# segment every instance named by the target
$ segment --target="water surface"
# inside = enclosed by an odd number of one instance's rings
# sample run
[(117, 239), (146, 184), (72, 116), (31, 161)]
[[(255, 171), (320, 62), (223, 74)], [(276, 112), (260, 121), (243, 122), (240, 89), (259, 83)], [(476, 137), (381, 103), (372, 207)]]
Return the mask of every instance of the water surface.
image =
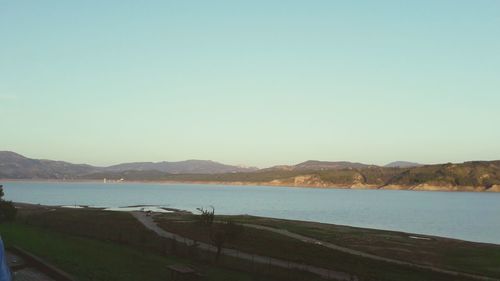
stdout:
[(390, 230), (394, 230), (500, 244), (500, 193), (437, 192), (377, 190), (354, 190), (283, 187), (200, 185), (186, 184), (157, 184), (135, 183), (106, 184), (100, 183), (58, 183), (8, 182), (3, 184), (7, 200), (50, 205), (84, 205), (108, 207), (118, 207), (140, 205), (156, 205), (193, 211), (198, 207), (214, 206), (217, 214), (248, 214), (260, 216), (313, 221)]

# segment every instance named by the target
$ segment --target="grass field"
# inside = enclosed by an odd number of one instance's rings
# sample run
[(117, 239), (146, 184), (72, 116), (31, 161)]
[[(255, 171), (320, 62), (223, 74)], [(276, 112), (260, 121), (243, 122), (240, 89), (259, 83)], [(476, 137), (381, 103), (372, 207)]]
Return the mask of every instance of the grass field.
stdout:
[[(245, 228), (243, 235), (236, 240), (226, 244), (225, 247), (238, 249), (246, 252), (315, 265), (336, 270), (347, 272), (354, 273), (365, 279), (385, 280), (462, 280), (457, 277), (433, 273), (406, 266), (395, 265), (356, 256), (333, 250), (317, 245), (307, 243), (278, 234), (266, 231), (250, 228)], [(157, 220), (161, 227), (168, 231), (180, 234), (199, 241), (210, 242), (209, 231), (203, 226), (197, 223), (193, 215), (163, 214)], [(227, 219), (233, 219), (237, 221), (249, 223), (250, 219), (243, 217), (220, 217)], [(274, 223), (273, 227), (277, 227)]]
[[(209, 260), (201, 260), (197, 257), (193, 257), (188, 248), (158, 236), (147, 229), (128, 213), (96, 210), (92, 209), (75, 209), (53, 208), (41, 206), (34, 208), (21, 208), (16, 223), (0, 225), (0, 232), (5, 238), (7, 244), (14, 244), (43, 257), (76, 276), (81, 280), (169, 280), (164, 278), (167, 265), (171, 262), (192, 264), (207, 276), (205, 280), (252, 280), (256, 281), (285, 280), (320, 280), (316, 276), (302, 272), (288, 271), (283, 269), (271, 267), (252, 267), (235, 259), (225, 258), (218, 263), (214, 263), (213, 254), (208, 254)], [(144, 270), (151, 270), (158, 272), (147, 279), (135, 278)], [(146, 262), (150, 267), (136, 267), (127, 264), (125, 260), (130, 261), (138, 260)], [(78, 264), (81, 259), (89, 262), (83, 273)], [(121, 270), (131, 276), (136, 276), (129, 279), (120, 279)], [(81, 240), (89, 244), (83, 248), (79, 246)], [(138, 274), (128, 274), (128, 270), (132, 270)], [(40, 234), (45, 240), (36, 238)], [(92, 271), (99, 275), (92, 277)], [(66, 242), (59, 242), (63, 237)], [(68, 256), (68, 252), (75, 256)], [(92, 257), (97, 257), (93, 262)]]
[(477, 243), (438, 237), (429, 237), (431, 240), (409, 239), (410, 234), (399, 232), (378, 230), (309, 222), (297, 221), (246, 216), (232, 216), (232, 220), (242, 223), (256, 224), (278, 228), (285, 229), (291, 232), (333, 243), (342, 246), (385, 257), (396, 259), (448, 269), (500, 278), (500, 245)]
[[(188, 260), (171, 257), (160, 256), (133, 248), (113, 243), (100, 241), (93, 239), (72, 236), (49, 230), (17, 223), (0, 225), (0, 232), (7, 245), (16, 245), (41, 257), (64, 270), (78, 279), (84, 281), (93, 281), (100, 280), (104, 281), (115, 280), (132, 281), (145, 280), (169, 280), (169, 274), (166, 266), (174, 263), (189, 264)], [(206, 275), (206, 280), (240, 280), (245, 281), (256, 280), (251, 276), (244, 273), (215, 267), (201, 266), (203, 271)]]
[[(0, 231), (7, 244), (16, 244), (35, 254), (43, 257), (82, 280), (166, 280), (166, 265), (173, 263), (193, 263), (204, 272), (209, 280), (318, 280), (319, 278), (299, 272), (287, 272), (283, 269), (267, 268), (254, 270), (236, 261), (227, 262), (216, 265), (212, 262), (196, 262), (188, 255), (172, 255), (165, 251), (166, 246), (170, 245), (167, 240), (158, 236), (144, 227), (128, 213), (113, 212), (90, 209), (67, 209), (43, 207), (32, 209), (21, 209), (17, 223), (0, 225)], [(408, 239), (407, 234), (394, 232), (363, 229), (305, 222), (299, 222), (244, 216), (218, 217), (219, 220), (229, 220), (264, 225), (281, 228), (356, 249), (379, 254), (390, 255), (391, 251), (406, 252), (416, 251), (416, 254), (396, 256), (411, 259), (423, 258), (421, 261), (433, 260), (442, 264), (459, 266), (462, 262), (462, 268), (473, 268), (472, 272), (483, 274), (496, 272), (498, 259), (496, 247), (475, 248), (469, 246), (470, 251), (477, 249), (477, 253), (462, 252), (463, 248), (447, 245), (449, 239), (427, 241)], [(450, 281), (469, 280), (421, 270), (412, 267), (395, 265), (356, 256), (314, 245), (271, 232), (246, 227), (243, 234), (236, 240), (223, 246), (247, 252), (323, 267), (355, 274), (366, 280), (409, 281), (416, 280)], [(209, 231), (197, 223), (195, 215), (174, 213), (160, 215), (158, 221), (162, 227), (169, 231), (200, 241), (210, 242)], [(457, 251), (455, 256), (445, 256), (453, 251)], [(435, 244), (424, 247), (429, 241)], [(131, 276), (126, 279), (122, 274)], [(446, 248), (449, 252), (441, 252)]]

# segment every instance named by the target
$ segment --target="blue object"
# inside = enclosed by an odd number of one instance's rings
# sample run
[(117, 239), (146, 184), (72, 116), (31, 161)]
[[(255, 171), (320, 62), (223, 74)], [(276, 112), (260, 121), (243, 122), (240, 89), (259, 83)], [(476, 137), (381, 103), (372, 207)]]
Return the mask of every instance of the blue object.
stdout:
[(8, 267), (6, 258), (4, 246), (3, 241), (0, 236), (0, 281), (11, 281), (11, 276), (9, 267)]

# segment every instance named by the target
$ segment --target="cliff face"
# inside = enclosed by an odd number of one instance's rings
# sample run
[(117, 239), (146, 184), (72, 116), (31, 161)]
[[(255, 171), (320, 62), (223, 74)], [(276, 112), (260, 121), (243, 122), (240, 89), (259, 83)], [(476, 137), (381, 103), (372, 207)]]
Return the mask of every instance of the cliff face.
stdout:
[(406, 186), (412, 189), (421, 190), (439, 189), (444, 190), (462, 190), (466, 191), (471, 190), (485, 191), (490, 189), (497, 190), (495, 186), (500, 184), (500, 161), (478, 161), (474, 162), (467, 162), (460, 164), (452, 164), (430, 165), (408, 169), (390, 179), (386, 185), (395, 185)]
[(268, 183), (271, 185), (275, 185), (279, 186), (288, 185), (297, 186), (318, 187), (328, 187), (330, 183), (324, 181), (317, 175), (300, 175), (290, 178), (273, 180)]
[(350, 169), (319, 171), (310, 171), (306, 174), (300, 174), (281, 179), (277, 179), (267, 182), (271, 185), (287, 185), (313, 187), (331, 187), (376, 189), (407, 190), (450, 191), (481, 191), (500, 192), (500, 161), (477, 161), (475, 162), (467, 162), (460, 164), (450, 164), (430, 165), (407, 168), (392, 168), (372, 167), (361, 169)]

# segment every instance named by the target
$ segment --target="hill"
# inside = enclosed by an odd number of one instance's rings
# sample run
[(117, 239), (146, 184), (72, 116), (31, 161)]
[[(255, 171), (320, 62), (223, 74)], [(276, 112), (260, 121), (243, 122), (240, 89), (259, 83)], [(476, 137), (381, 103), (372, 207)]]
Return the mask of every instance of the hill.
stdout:
[(0, 151), (0, 178), (11, 179), (58, 179), (73, 178), (79, 175), (92, 173), (98, 171), (99, 168), (84, 164), (73, 164), (61, 161), (31, 159), (10, 151)]
[(344, 161), (334, 161), (336, 162), (326, 161), (310, 160), (294, 165), (281, 165), (261, 170), (271, 171), (273, 170), (296, 171), (313, 171), (328, 170), (351, 169), (360, 169), (364, 168), (377, 167), (377, 166), (360, 163)]
[(430, 165), (408, 168), (396, 168), (371, 166), (359, 169), (351, 168), (320, 170), (280, 169), (264, 169), (253, 172), (245, 172), (218, 174), (176, 174), (158, 173), (153, 175), (150, 171), (144, 171), (91, 174), (84, 176), (85, 179), (99, 179), (105, 177), (111, 179), (122, 179), (131, 180), (187, 182), (241, 185), (297, 186), (307, 187), (336, 188), (345, 188), (419, 190), (466, 191), (500, 191), (500, 161), (477, 161), (458, 164), (446, 164)]
[(287, 186), (382, 189), (423, 190), (463, 191), (500, 191), (500, 161), (474, 161), (457, 164), (453, 163), (430, 165), (423, 165), (409, 162), (395, 162), (384, 167), (344, 161), (332, 162), (311, 160), (294, 165), (277, 166), (265, 169), (247, 168), (238, 167), (205, 160), (191, 160), (176, 162), (149, 162), (127, 163), (106, 167), (98, 167), (82, 164), (75, 164), (59, 161), (30, 159), (15, 152), (0, 152), (0, 179), (71, 179), (78, 180), (123, 179), (127, 181), (166, 181), (227, 184), (243, 184)]
[(104, 168), (103, 171), (114, 172), (121, 172), (134, 170), (135, 171), (143, 171), (152, 170), (174, 174), (181, 174), (183, 173), (188, 174), (197, 173), (204, 174), (227, 173), (256, 171), (258, 168), (250, 168), (228, 165), (208, 160), (185, 160), (187, 161), (169, 162), (165, 161), (161, 162), (147, 162), (125, 163)]
[(385, 165), (384, 167), (401, 168), (407, 168), (414, 167), (423, 166), (423, 164), (416, 163), (414, 162), (400, 161), (396, 161)]
[(500, 161), (472, 161), (460, 164), (446, 163), (448, 164), (428, 165), (408, 169), (394, 176), (384, 185), (388, 187), (395, 186), (410, 186), (416, 190), (483, 190), (500, 191)]
[(104, 176), (108, 173), (127, 174), (136, 174), (146, 170), (147, 177), (157, 177), (166, 173), (171, 174), (188, 174), (192, 173), (201, 174), (229, 173), (240, 172), (249, 172), (257, 170), (257, 168), (247, 168), (222, 164), (217, 162), (206, 160), (191, 160), (175, 162), (154, 162), (127, 163), (106, 167), (98, 167), (85, 164), (76, 164), (60, 161), (32, 159), (16, 153), (8, 151), (0, 151), (0, 178), (7, 179), (78, 179), (90, 174), (96, 175), (100, 174)]

